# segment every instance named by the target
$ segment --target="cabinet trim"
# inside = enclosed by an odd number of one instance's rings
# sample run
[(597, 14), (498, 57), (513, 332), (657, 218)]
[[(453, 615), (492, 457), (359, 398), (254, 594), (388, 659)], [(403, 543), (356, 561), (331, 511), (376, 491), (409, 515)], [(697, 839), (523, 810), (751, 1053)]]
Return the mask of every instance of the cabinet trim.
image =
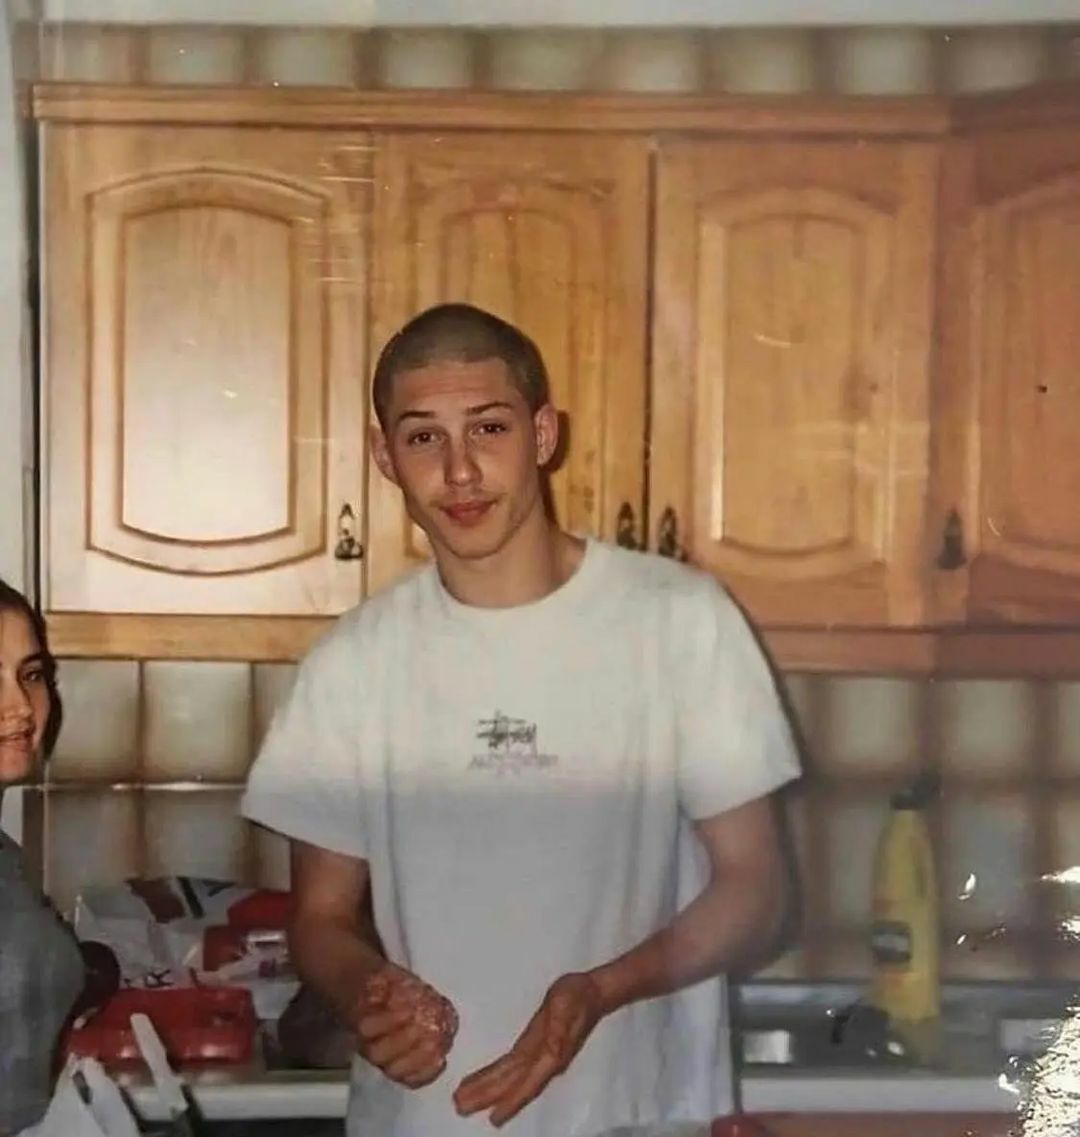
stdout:
[(255, 662), (289, 662), (300, 659), (331, 624), (332, 618), (310, 617), (147, 615), (82, 612), (46, 614), (50, 650), (56, 657), (103, 658), (236, 660)]
[[(935, 631), (765, 629), (759, 631), (774, 664), (783, 670), (828, 673), (868, 673), (972, 677), (1080, 677), (1080, 632), (1001, 629)], [(48, 613), (47, 620), (51, 651), (60, 658), (198, 659), (261, 662), (290, 662), (300, 660), (334, 621), (329, 617), (192, 616), (85, 613)]]
[(40, 83), (34, 86), (31, 100), (34, 117), (42, 121), (159, 124), (310, 126), (328, 128), (420, 127), (430, 129), (540, 130), (549, 132), (660, 131), (750, 134), (861, 135), (941, 136), (949, 131), (949, 101), (937, 97), (827, 96), (794, 99), (789, 96), (600, 94), (469, 91), (460, 93), (403, 90), (330, 92), (308, 88), (273, 88), (134, 86)]

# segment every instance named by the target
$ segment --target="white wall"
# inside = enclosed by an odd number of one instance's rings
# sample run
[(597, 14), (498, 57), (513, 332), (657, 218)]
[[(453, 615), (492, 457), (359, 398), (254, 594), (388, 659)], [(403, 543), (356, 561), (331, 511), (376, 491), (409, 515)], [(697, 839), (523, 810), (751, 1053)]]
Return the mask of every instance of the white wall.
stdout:
[[(0, 576), (19, 587), (25, 587), (27, 542), (24, 528), (23, 491), (29, 459), (29, 379), (26, 358), (25, 266), (26, 242), (21, 186), (22, 169), (14, 95), (15, 91), (9, 22), (6, 7), (0, 11)], [(4, 795), (0, 825), (18, 840), (21, 833), (21, 795), (13, 791)]]
[(1080, 0), (302, 0), (133, 0), (44, 0), (42, 6), (47, 20), (93, 21), (353, 25), (601, 25), (624, 26), (667, 25), (719, 26), (841, 24), (912, 24), (935, 25), (1059, 22), (1080, 21)]

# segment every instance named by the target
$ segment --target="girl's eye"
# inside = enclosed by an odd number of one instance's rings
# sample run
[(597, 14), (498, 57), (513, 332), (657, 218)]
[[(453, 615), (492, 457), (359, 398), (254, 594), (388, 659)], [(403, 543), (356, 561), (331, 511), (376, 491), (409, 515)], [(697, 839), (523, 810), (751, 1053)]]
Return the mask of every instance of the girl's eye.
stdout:
[(22, 677), (22, 681), (27, 684), (36, 684), (44, 682), (45, 678), (45, 673), (44, 668), (36, 667), (24, 671)]

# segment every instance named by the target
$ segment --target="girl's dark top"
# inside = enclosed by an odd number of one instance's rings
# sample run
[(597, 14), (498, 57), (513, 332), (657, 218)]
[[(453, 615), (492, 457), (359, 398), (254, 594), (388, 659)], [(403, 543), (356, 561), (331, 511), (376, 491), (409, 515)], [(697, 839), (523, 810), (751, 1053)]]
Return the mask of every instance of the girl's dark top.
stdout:
[(15, 1134), (41, 1120), (50, 1100), (53, 1063), (59, 1034), (83, 985), (83, 961), (75, 938), (39, 890), (26, 879), (21, 849), (0, 831), (0, 1134)]

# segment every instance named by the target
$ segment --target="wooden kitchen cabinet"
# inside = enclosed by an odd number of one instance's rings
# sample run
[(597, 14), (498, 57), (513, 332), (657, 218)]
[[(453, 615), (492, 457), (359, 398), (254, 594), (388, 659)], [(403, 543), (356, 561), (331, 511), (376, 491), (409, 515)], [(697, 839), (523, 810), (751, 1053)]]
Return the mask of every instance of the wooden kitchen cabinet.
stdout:
[[(554, 404), (565, 413), (568, 436), (564, 460), (551, 479), (556, 516), (570, 529), (611, 539), (639, 540), (645, 476), (646, 304), (649, 173), (647, 139), (598, 134), (574, 135), (525, 132), (511, 136), (466, 132), (376, 134), (372, 299), (373, 355), (405, 320), (429, 305), (448, 300), (473, 302), (519, 325), (539, 346), (548, 368)], [(404, 514), (399, 493), (372, 468), (369, 495), (370, 554), (368, 569), (372, 589), (386, 583), (426, 555), (426, 539)]]
[[(59, 651), (97, 636), (103, 650), (172, 654), (178, 645), (157, 642), (153, 622), (125, 620), (125, 614), (318, 617), (340, 612), (363, 595), (366, 524), (363, 508), (366, 396), (365, 239), (371, 151), (364, 136), (314, 130), (49, 123), (44, 129), (44, 535), (45, 593)], [(190, 653), (263, 655), (265, 622), (218, 623), (212, 636), (193, 621), (159, 625), (172, 637), (187, 635)]]
[(684, 557), (722, 578), (765, 627), (893, 627), (918, 624), (924, 619), (927, 578), (924, 519), (929, 463), (930, 354), (939, 145), (935, 142), (786, 140), (683, 140), (662, 145), (659, 158), (654, 301), (650, 459), (651, 545), (659, 551)]
[(934, 511), (938, 553), (938, 613), (940, 620), (962, 624), (1080, 625), (1080, 350), (1077, 298), (1080, 294), (1080, 122), (1028, 123), (1021, 129), (998, 123), (991, 112), (955, 142), (946, 172), (944, 200), (947, 241), (941, 299), (943, 346), (939, 411), (938, 480)]

